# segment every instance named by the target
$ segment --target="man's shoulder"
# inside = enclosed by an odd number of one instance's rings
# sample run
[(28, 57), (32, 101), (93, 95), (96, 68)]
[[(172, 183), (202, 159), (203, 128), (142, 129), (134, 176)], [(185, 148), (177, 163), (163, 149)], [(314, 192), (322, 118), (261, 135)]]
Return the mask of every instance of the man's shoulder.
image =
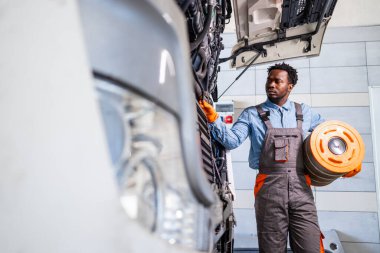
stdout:
[(245, 108), (242, 112), (242, 114), (245, 114), (250, 115), (256, 117), (254, 116), (258, 116), (258, 114), (257, 109), (255, 104), (254, 106), (250, 106)]
[(251, 111), (253, 110), (254, 111), (258, 110), (256, 109), (256, 105), (253, 106), (250, 106), (245, 108), (244, 110)]
[(257, 104), (259, 105), (250, 106), (245, 108), (244, 111), (245, 111), (252, 114), (257, 114), (255, 115), (259, 114), (257, 112), (257, 106), (263, 106), (263, 104)]
[(302, 102), (298, 102), (292, 101), (289, 100), (293, 107), (295, 107), (295, 105), (296, 103), (300, 105), (303, 110), (306, 109), (307, 109), (307, 110), (311, 108), (311, 106), (307, 104)]
[(301, 108), (303, 115), (310, 115), (308, 114), (312, 113), (312, 109), (311, 106), (305, 103), (299, 103), (301, 106)]

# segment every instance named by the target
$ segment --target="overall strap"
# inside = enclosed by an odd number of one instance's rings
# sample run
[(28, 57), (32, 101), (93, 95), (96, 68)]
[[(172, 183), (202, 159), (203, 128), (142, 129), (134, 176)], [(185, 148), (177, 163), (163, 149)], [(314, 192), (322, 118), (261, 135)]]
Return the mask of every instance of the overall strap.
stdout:
[(295, 102), (294, 101), (296, 112), (297, 128), (301, 130), (302, 130), (302, 127), (303, 117), (301, 105)]
[(260, 105), (256, 105), (258, 106), (255, 106), (258, 112), (258, 114), (261, 119), (264, 123), (268, 129), (272, 129), (273, 128), (268, 117), (269, 113), (269, 111), (264, 111)]

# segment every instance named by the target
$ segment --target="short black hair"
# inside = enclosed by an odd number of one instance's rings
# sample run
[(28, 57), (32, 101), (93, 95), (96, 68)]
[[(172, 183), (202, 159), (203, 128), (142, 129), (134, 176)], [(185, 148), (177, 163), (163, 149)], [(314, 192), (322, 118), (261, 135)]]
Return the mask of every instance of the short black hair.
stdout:
[(283, 62), (284, 63), (279, 63), (269, 67), (268, 70), (268, 74), (273, 70), (277, 69), (286, 71), (288, 74), (288, 76), (289, 82), (293, 84), (293, 86), (295, 86), (298, 80), (298, 77), (297, 70), (295, 69), (291, 66), (290, 65)]

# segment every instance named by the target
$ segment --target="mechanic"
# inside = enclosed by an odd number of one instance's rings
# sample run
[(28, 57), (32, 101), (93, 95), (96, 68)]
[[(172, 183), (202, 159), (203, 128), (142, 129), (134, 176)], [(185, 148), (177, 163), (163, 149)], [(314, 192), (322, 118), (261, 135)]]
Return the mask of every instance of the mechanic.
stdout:
[(249, 136), (251, 143), (249, 157), (249, 166), (253, 169), (259, 169), (254, 189), (255, 201), (255, 207), (259, 247), (260, 253), (286, 253), (287, 240), (288, 232), (292, 250), (296, 253), (315, 253), (324, 252), (322, 241), (323, 236), (319, 228), (316, 208), (310, 184), (310, 177), (305, 175), (302, 144), (308, 133), (325, 120), (317, 113), (312, 111), (308, 105), (291, 102), (288, 98), (298, 79), (297, 71), (285, 62), (268, 68), (268, 74), (266, 85), (267, 100), (263, 104), (246, 108), (230, 129), (224, 124), (212, 106), (203, 100), (199, 102), (210, 124), (211, 135), (228, 150), (236, 148)]

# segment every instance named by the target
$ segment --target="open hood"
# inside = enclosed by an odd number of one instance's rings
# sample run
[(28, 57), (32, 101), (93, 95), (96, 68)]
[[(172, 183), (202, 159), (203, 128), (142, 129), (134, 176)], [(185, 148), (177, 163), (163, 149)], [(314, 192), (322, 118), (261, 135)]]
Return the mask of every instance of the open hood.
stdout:
[(237, 37), (238, 43), (233, 47), (231, 56), (225, 59), (231, 60), (230, 65), (236, 68), (248, 65), (275, 61), (298, 57), (313, 56), (319, 55), (324, 34), (328, 23), (335, 7), (337, 0), (233, 0)]

